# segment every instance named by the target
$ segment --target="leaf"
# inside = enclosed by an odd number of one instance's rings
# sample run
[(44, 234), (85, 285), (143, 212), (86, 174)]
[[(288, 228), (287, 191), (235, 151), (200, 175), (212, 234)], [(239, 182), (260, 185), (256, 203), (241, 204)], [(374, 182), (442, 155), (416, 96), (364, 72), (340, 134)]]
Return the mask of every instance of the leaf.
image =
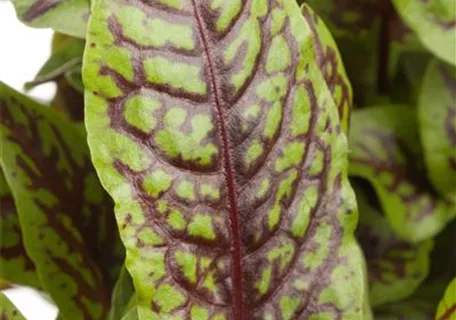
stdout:
[(8, 186), (2, 171), (0, 169), (0, 260), (0, 277), (9, 283), (37, 288), (41, 287), (40, 282), (37, 276), (35, 265), (28, 256), (23, 243), (21, 228), (14, 201), (11, 191)]
[(456, 39), (455, 35), (456, 29), (456, 2), (452, 1), (429, 0), (425, 1), (417, 0), (392, 0), (393, 4), (403, 20), (417, 35), (423, 44), (429, 50), (440, 58), (451, 64), (456, 65)]
[(363, 104), (374, 94), (377, 87), (377, 77), (378, 59), (377, 55), (380, 32), (379, 28), (381, 15), (385, 10), (386, 1), (378, 0), (371, 1), (369, 0), (309, 0), (305, 1), (317, 14), (321, 16), (335, 40), (339, 48), (350, 80), (353, 86), (355, 95), (355, 104)]
[(351, 85), (346, 73), (341, 57), (334, 39), (323, 22), (312, 10), (308, 5), (304, 4), (300, 7), (304, 17), (312, 32), (313, 46), (318, 65), (323, 75), (327, 85), (330, 90), (338, 109), (340, 119), (343, 131), (347, 134), (352, 106), (353, 95)]
[(139, 319), (138, 315), (138, 311), (136, 307), (134, 308), (133, 308), (121, 319), (124, 320), (137, 320)]
[(132, 280), (130, 275), (124, 266), (122, 268), (117, 281), (113, 291), (111, 307), (109, 319), (112, 320), (118, 320), (122, 319), (123, 315), (126, 314), (129, 309), (129, 304), (133, 297), (134, 293), (134, 288)]
[(51, 28), (61, 33), (70, 35), (75, 37), (84, 38), (85, 36), (87, 22), (90, 15), (90, 0), (12, 0), (15, 7), (18, 18), (24, 23), (32, 27), (41, 28)]
[(376, 310), (375, 315), (375, 320), (402, 320), (406, 319), (415, 320), (432, 320), (434, 319), (433, 315), (435, 310), (435, 306), (427, 301), (412, 299), (407, 300), (383, 306)]
[(84, 49), (84, 41), (78, 38), (68, 37), (65, 42), (65, 45), (60, 45), (57, 49), (53, 51), (50, 57), (39, 71), (34, 80), (25, 84), (25, 89), (30, 89), (40, 84), (55, 80), (61, 76), (65, 76), (69, 72), (74, 72), (75, 67), (81, 69), (82, 60), (82, 56)]
[(383, 216), (376, 202), (375, 194), (370, 194), (362, 191), (362, 189), (367, 190), (364, 183), (355, 188), (357, 198), (357, 202), (360, 214), (360, 219), (357, 232), (357, 237), (365, 255), (367, 262), (370, 298), (370, 303), (372, 307), (398, 301), (410, 296), (423, 281), (428, 274), (430, 265), (429, 256), (432, 246), (432, 241), (430, 240), (414, 245), (408, 243), (398, 238), (394, 233), (386, 220)]
[(447, 288), (443, 297), (438, 306), (436, 315), (435, 320), (452, 320), (456, 319), (456, 276), (449, 284)]
[(5, 85), (0, 83), (1, 106), (0, 112), (0, 141), (2, 145), (1, 162), (6, 178), (14, 196), (22, 228), (25, 246), (38, 271), (43, 286), (56, 303), (66, 319), (105, 319), (109, 304), (110, 290), (115, 279), (122, 260), (122, 254), (112, 211), (111, 201), (101, 188), (90, 162), (84, 136), (77, 126), (61, 118), (52, 110), (36, 103)]
[(80, 64), (70, 69), (65, 72), (65, 79), (70, 85), (73, 88), (79, 93), (83, 94), (84, 92), (84, 87), (82, 79), (82, 72), (81, 67), (82, 69), (82, 64)]
[(450, 200), (456, 202), (456, 151), (456, 69), (448, 65), (435, 60), (429, 65), (422, 85), (418, 108), (418, 116), (420, 127), (420, 131), (426, 165), (429, 178), (434, 187), (443, 195)]
[(369, 107), (368, 108), (354, 112), (352, 118), (349, 141), (351, 150), (349, 171), (350, 175), (367, 179), (373, 186), (379, 198), (382, 210), (394, 231), (402, 238), (410, 242), (416, 243), (434, 236), (452, 219), (456, 216), (456, 205), (439, 197), (426, 178), (426, 174), (417, 161), (420, 156), (416, 121), (414, 109), (397, 105)]
[(116, 202), (116, 216), (127, 251), (126, 266), (132, 276), (137, 294), (139, 319), (191, 318), (196, 319), (249, 319), (360, 318), (364, 294), (364, 277), (359, 250), (353, 236), (356, 220), (355, 200), (346, 176), (347, 148), (335, 105), (317, 64), (313, 46), (311, 27), (304, 20), (294, 0), (266, 1), (167, 1), (131, 2), (100, 0), (94, 2), (92, 18), (90, 22), (83, 71), (86, 88), (86, 123), (93, 162), (105, 187)]
[(25, 318), (20, 312), (8, 298), (5, 294), (0, 292), (0, 319), (5, 320), (26, 320)]
[(381, 0), (323, 0), (319, 1), (315, 0), (307, 0), (309, 1), (298, 0), (298, 2), (305, 2), (317, 12), (321, 12), (319, 15), (323, 18), (330, 28), (334, 30), (333, 34), (337, 37), (341, 36), (356, 37), (364, 36), (372, 30), (384, 12), (387, 8), (387, 3)]

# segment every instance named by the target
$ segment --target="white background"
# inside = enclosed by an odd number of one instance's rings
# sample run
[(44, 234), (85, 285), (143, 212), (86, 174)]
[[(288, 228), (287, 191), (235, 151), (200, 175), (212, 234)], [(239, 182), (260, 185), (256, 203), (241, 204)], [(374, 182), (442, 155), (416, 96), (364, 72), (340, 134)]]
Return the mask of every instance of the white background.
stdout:
[[(0, 80), (18, 90), (23, 92), (23, 86), (24, 82), (31, 80), (48, 57), (50, 53), (50, 47), (52, 32), (50, 29), (36, 29), (30, 28), (22, 24), (17, 18), (12, 4), (8, 1), (0, 0)], [(57, 309), (33, 290), (24, 288), (9, 289), (5, 291), (6, 295), (10, 298), (28, 320), (55, 320), (57, 313)], [(34, 89), (27, 93), (35, 98), (44, 101), (50, 100), (54, 94), (56, 89), (54, 84), (45, 84)]]

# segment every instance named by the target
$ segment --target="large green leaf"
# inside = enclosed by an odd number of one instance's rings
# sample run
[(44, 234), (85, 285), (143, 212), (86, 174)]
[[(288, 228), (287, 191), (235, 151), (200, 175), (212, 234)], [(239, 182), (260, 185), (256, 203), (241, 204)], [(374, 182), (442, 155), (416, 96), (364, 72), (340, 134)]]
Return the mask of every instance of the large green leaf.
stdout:
[(367, 179), (374, 187), (380, 201), (382, 209), (394, 231), (403, 239), (413, 242), (418, 242), (431, 237), (438, 233), (448, 222), (456, 216), (456, 205), (439, 197), (426, 178), (426, 174), (417, 161), (419, 157), (419, 146), (415, 110), (407, 107), (395, 105), (366, 108), (353, 113), (350, 135), (350, 174)]
[(0, 170), (0, 278), (7, 281), (12, 284), (28, 286), (36, 288), (40, 288), (40, 282), (36, 273), (35, 265), (28, 256), (22, 240), (22, 234), (18, 216), (11, 191), (8, 186), (2, 171)]
[(434, 187), (450, 200), (456, 202), (456, 69), (446, 64), (434, 60), (429, 66), (424, 79), (419, 100), (418, 111), (421, 136), (428, 175)]
[(456, 64), (456, 2), (451, 0), (393, 0), (394, 5), (404, 21), (410, 28), (414, 30), (423, 44), (432, 52), (440, 58), (454, 65)]
[(84, 135), (78, 127), (62, 119), (51, 109), (38, 104), (3, 84), (0, 84), (1, 107), (0, 112), (0, 141), (2, 145), (1, 162), (6, 178), (14, 196), (21, 223), (25, 246), (36, 267), (43, 286), (56, 303), (66, 319), (105, 319), (109, 304), (110, 290), (117, 273), (122, 257), (110, 200), (101, 188), (90, 161)]
[(26, 320), (20, 312), (8, 298), (5, 294), (0, 292), (0, 319), (5, 320)]
[(382, 306), (375, 311), (375, 320), (434, 320), (435, 305), (424, 300), (410, 299), (408, 300), (402, 301), (395, 303)]
[(374, 195), (368, 194), (359, 187), (355, 188), (360, 217), (357, 233), (357, 237), (366, 258), (367, 262), (369, 284), (370, 302), (372, 307), (398, 301), (410, 296), (426, 277), (429, 271), (429, 254), (432, 247), (432, 241), (428, 240), (418, 244), (412, 245), (400, 239), (395, 235), (379, 208)]
[(456, 319), (456, 276), (449, 284), (447, 288), (443, 297), (438, 306), (437, 311), (435, 318), (437, 320), (452, 320)]
[(30, 26), (40, 28), (52, 28), (59, 32), (73, 36), (83, 38), (85, 37), (87, 23), (90, 13), (90, 0), (12, 0), (19, 18), (23, 22)]
[(94, 2), (84, 61), (83, 76), (86, 87), (86, 122), (93, 161), (103, 183), (116, 202), (116, 215), (127, 252), (126, 265), (134, 280), (140, 319), (245, 319), (360, 318), (364, 299), (363, 271), (359, 251), (353, 236), (357, 216), (353, 194), (346, 177), (347, 145), (339, 120), (336, 106), (316, 61), (312, 28), (301, 15), (295, 0), (266, 1), (166, 1), (132, 2), (100, 0)]
[(312, 32), (313, 46), (317, 62), (335, 102), (337, 106), (343, 130), (347, 133), (350, 119), (350, 114), (352, 107), (353, 94), (350, 82), (346, 74), (344, 66), (336, 44), (328, 29), (323, 22), (312, 10), (308, 5), (303, 4), (301, 8), (302, 13)]

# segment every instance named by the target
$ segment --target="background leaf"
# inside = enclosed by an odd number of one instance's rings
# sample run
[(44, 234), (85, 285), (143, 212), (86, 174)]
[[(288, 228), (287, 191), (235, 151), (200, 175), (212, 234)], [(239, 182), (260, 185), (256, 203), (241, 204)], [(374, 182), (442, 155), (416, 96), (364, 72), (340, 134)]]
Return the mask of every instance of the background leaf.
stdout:
[(456, 69), (442, 62), (436, 60), (429, 64), (422, 86), (418, 107), (418, 113), (421, 137), (428, 175), (433, 185), (437, 190), (451, 201), (456, 202)]
[(36, 103), (3, 84), (0, 84), (1, 107), (0, 136), (2, 145), (1, 162), (6, 178), (14, 196), (21, 223), (25, 245), (30, 256), (37, 268), (43, 286), (56, 303), (64, 317), (70, 319), (105, 319), (109, 304), (110, 292), (122, 260), (122, 253), (112, 212), (112, 203), (100, 186), (89, 159), (83, 132), (76, 126), (59, 117), (54, 111)]
[(284, 319), (347, 317), (362, 317), (364, 297), (364, 277), (359, 249), (353, 237), (356, 220), (354, 197), (346, 177), (347, 147), (333, 99), (317, 63), (311, 29), (293, 0), (269, 1), (262, 0), (248, 1), (179, 2), (151, 1), (147, 3), (99, 0), (94, 3), (84, 61), (83, 76), (86, 87), (86, 122), (93, 161), (103, 183), (116, 202), (116, 215), (127, 252), (126, 266), (132, 275), (137, 294), (140, 319), (160, 319), (178, 316), (199, 319), (267, 319), (273, 317)]
[(411, 295), (422, 282), (428, 274), (430, 265), (429, 256), (433, 241), (428, 240), (417, 244), (410, 244), (400, 239), (396, 236), (381, 212), (375, 194), (366, 192), (370, 186), (358, 183), (359, 187), (355, 188), (360, 215), (360, 219), (356, 235), (365, 255), (367, 262), (369, 284), (370, 302), (372, 307), (402, 300)]
[(59, 32), (73, 36), (83, 38), (85, 37), (86, 27), (90, 12), (90, 0), (12, 0), (16, 10), (19, 19), (24, 23), (32, 27), (43, 28), (51, 28)]
[(19, 221), (13, 196), (8, 186), (2, 171), (0, 170), (0, 249), (0, 278), (7, 281), (9, 284), (22, 285), (40, 289), (40, 282), (36, 273), (36, 269), (34, 264), (28, 256), (23, 243), (21, 227)]
[(456, 316), (456, 276), (450, 283), (438, 307), (435, 320), (453, 320)]
[(425, 1), (417, 0), (394, 0), (392, 1), (404, 22), (412, 29), (413, 29), (423, 44), (429, 50), (440, 58), (451, 64), (456, 65), (456, 39), (455, 35), (456, 29), (456, 2), (452, 1), (430, 0)]
[(418, 142), (415, 109), (397, 105), (366, 108), (353, 113), (350, 135), (350, 164), (349, 171), (351, 175), (367, 179), (373, 186), (379, 198), (382, 209), (394, 231), (402, 238), (410, 242), (416, 243), (434, 236), (443, 229), (446, 224), (456, 216), (456, 206), (452, 203), (439, 197), (428, 181), (424, 170), (417, 161), (420, 157), (420, 147)]
[(383, 13), (386, 9), (387, 1), (379, 0), (307, 0), (306, 2), (321, 17), (328, 27), (335, 39), (341, 51), (341, 54), (349, 77), (353, 86), (355, 95), (355, 104), (362, 105), (373, 96), (377, 88), (378, 56), (377, 56), (380, 33), (380, 21)]
[(3, 320), (26, 320), (20, 312), (8, 298), (6, 295), (0, 292), (0, 318)]

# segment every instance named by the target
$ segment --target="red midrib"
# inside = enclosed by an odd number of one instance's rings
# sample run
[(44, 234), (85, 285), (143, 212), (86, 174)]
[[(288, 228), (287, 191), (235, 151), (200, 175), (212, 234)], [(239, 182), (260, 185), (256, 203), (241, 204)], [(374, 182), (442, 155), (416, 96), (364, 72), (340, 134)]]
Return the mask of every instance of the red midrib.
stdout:
[(440, 317), (436, 319), (438, 320), (449, 320), (451, 315), (452, 316), (455, 312), (456, 314), (456, 304), (453, 304), (450, 309), (449, 309)]
[(234, 168), (232, 162), (231, 148), (230, 141), (227, 130), (226, 117), (221, 101), (214, 70), (210, 54), (209, 45), (207, 38), (206, 30), (203, 25), (201, 16), (196, 3), (197, 0), (192, 0), (195, 15), (199, 30), (202, 43), (208, 66), (208, 72), (214, 96), (214, 102), (218, 115), (218, 120), (223, 153), (223, 159), (224, 171), (228, 190), (230, 219), (231, 225), (231, 248), (230, 250), (232, 258), (231, 274), (232, 282), (232, 299), (233, 303), (232, 308), (233, 315), (236, 320), (245, 320), (244, 311), (242, 273), (242, 264), (241, 241), (239, 229), (238, 212), (238, 203), (236, 191), (236, 183), (234, 177)]

